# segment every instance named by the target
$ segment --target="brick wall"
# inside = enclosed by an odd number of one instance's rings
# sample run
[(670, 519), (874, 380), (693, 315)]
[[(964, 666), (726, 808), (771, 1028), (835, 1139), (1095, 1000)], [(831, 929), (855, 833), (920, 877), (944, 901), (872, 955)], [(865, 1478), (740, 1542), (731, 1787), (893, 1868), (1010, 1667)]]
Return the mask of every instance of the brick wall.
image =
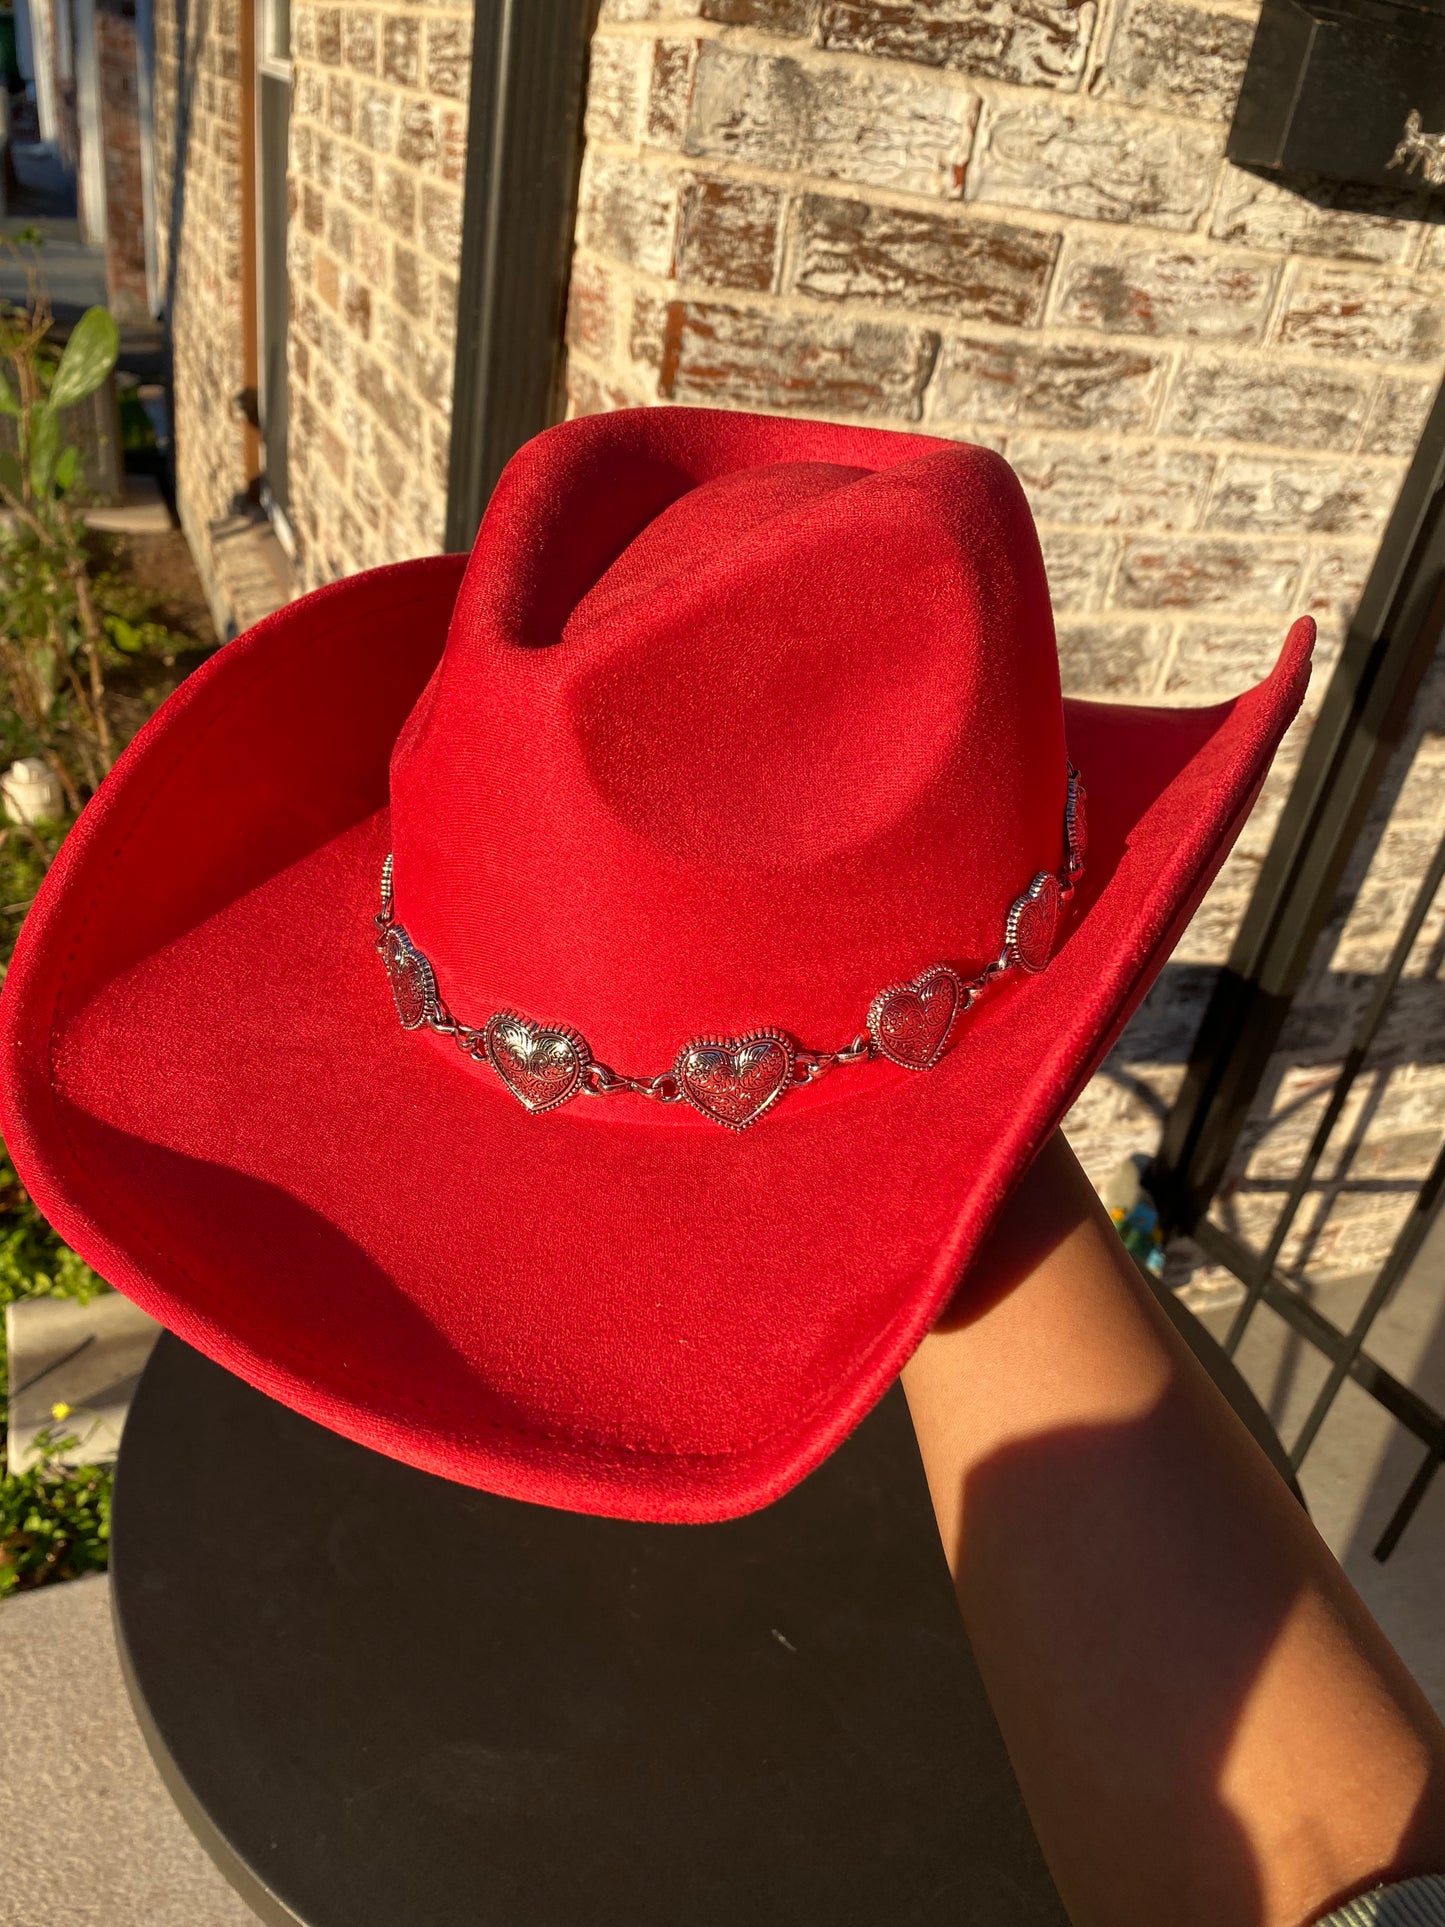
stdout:
[(100, 112), (107, 204), (106, 270), (107, 298), (112, 312), (123, 322), (145, 321), (148, 316), (140, 126), (138, 53), (133, 0), (114, 0), (114, 5), (96, 9), (95, 23), (100, 90)]
[[(1251, 0), (705, 0), (604, 0), (592, 57), (585, 161), (568, 325), (571, 412), (666, 401), (777, 410), (951, 434), (1000, 448), (1019, 472), (1038, 516), (1056, 607), (1063, 674), (1070, 692), (1141, 700), (1212, 701), (1264, 673), (1294, 612), (1313, 611), (1322, 626), (1316, 702), (1445, 361), (1445, 245), (1414, 195), (1262, 180), (1223, 161), (1224, 139), (1258, 10)], [(1241, 913), (1300, 750), (1296, 728), (1244, 836), (1135, 1025), (1070, 1118), (1070, 1133), (1096, 1178), (1131, 1149), (1152, 1149), (1212, 976)], [(1253, 1160), (1233, 1202), (1255, 1229), (1276, 1205), (1299, 1131), (1298, 1076), (1324, 1077), (1353, 991), (1327, 966), (1313, 990), (1313, 1044), (1273, 1067)], [(1439, 722), (1419, 730), (1423, 770), (1360, 896), (1358, 915), (1383, 928), (1438, 795)], [(1425, 1155), (1418, 1118), (1441, 1095), (1426, 1062), (1412, 1064), (1384, 1158), (1392, 1183)], [(1314, 1257), (1349, 1269), (1387, 1237), (1401, 1193), (1382, 1182), (1350, 1196), (1357, 1229)]]
[(292, 499), (304, 588), (376, 564), (434, 552), (443, 547), (471, 26), (468, 0), (426, 0), (405, 6), (293, 6), (292, 213), (290, 232), (292, 432)]
[(248, 483), (243, 446), (244, 422), (235, 401), (243, 385), (241, 331), (239, 10), (235, 0), (155, 0), (155, 145), (158, 269), (173, 348), (173, 412), (178, 502), (183, 525), (224, 634), (227, 620), (215, 577), (212, 530), (226, 524)]

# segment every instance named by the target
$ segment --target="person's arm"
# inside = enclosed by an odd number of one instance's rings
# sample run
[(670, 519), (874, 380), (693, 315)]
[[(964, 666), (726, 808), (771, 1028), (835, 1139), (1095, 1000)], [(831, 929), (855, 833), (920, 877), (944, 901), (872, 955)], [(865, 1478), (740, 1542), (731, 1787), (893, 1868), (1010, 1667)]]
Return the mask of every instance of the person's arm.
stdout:
[(1046, 1858), (1075, 1927), (1301, 1927), (1375, 1882), (1445, 1869), (1445, 1730), (1308, 1520), (1155, 1302), (1064, 1141), (1056, 1135), (1014, 1194), (951, 1312), (904, 1370), (904, 1384), (968, 1634)]

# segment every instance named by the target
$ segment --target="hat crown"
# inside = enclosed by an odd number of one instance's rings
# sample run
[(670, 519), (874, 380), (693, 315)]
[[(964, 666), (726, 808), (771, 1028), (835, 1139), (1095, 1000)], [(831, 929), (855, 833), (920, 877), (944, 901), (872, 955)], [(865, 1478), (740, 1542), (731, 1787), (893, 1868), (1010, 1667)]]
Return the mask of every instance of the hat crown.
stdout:
[(874, 991), (941, 961), (972, 970), (999, 953), (1008, 907), (1038, 871), (1060, 867), (1066, 767), (1057, 662), (1043, 566), (1027, 505), (1008, 465), (990, 451), (921, 437), (706, 411), (644, 410), (568, 423), (530, 442), (506, 469), (481, 527), (439, 667), (398, 740), (390, 771), (397, 914), (432, 962), (452, 1011), (473, 1025), (503, 1006), (580, 1030), (597, 1055), (635, 1074), (665, 1069), (686, 1038), (777, 1024), (811, 1048), (836, 1048), (861, 1028)]

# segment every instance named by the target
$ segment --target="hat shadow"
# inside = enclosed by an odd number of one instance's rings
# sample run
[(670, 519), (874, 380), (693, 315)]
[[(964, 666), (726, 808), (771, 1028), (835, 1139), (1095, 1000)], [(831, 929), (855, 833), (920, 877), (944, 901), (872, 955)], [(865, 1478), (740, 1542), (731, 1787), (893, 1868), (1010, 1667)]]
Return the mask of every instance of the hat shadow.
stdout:
[[(520, 1414), (506, 1397), (479, 1380), (466, 1356), (411, 1295), (407, 1280), (393, 1275), (352, 1237), (287, 1189), (215, 1159), (201, 1158), (72, 1111), (69, 1136), (90, 1177), (108, 1193), (113, 1222), (127, 1225), (126, 1246), (144, 1264), (149, 1290), (130, 1294), (179, 1337), (259, 1389), (277, 1397), (278, 1381), (292, 1381), (282, 1401), (353, 1437), (360, 1417), (368, 1444), (377, 1444), (376, 1410), (423, 1434), (476, 1435), (520, 1429)], [(420, 1386), (426, 1396), (406, 1397), (399, 1388)]]

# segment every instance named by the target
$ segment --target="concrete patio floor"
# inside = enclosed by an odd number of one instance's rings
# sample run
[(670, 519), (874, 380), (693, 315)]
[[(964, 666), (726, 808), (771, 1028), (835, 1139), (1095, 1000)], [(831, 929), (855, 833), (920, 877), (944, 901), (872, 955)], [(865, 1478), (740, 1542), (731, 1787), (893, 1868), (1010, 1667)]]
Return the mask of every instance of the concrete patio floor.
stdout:
[(130, 1712), (111, 1636), (109, 1579), (94, 1576), (14, 1598), (0, 1606), (0, 1920), (8, 1927), (254, 1927), (256, 1918), (228, 1886), (192, 1836), (165, 1792)]

